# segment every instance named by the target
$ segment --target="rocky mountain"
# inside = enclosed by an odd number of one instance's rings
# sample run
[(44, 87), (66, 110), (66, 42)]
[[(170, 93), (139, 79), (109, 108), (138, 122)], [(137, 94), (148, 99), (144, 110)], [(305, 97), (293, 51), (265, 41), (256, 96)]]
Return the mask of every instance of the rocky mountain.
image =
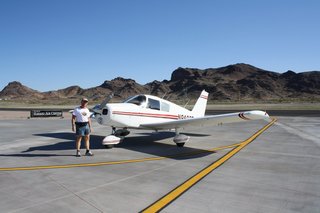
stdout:
[(23, 97), (23, 99), (40, 99), (44, 97), (44, 95), (40, 92), (36, 90), (34, 90), (28, 87), (23, 85), (19, 82), (15, 81), (11, 82), (0, 92), (0, 98), (11, 99), (18, 99)]
[(161, 82), (156, 80), (145, 85), (138, 84), (135, 80), (118, 77), (110, 81), (105, 81), (99, 86), (86, 89), (77, 86), (73, 86), (55, 91), (41, 92), (31, 89), (18, 82), (10, 82), (0, 93), (0, 98), (4, 99), (19, 100), (43, 101), (54, 100), (62, 103), (73, 101), (78, 101), (80, 97), (85, 96), (94, 101), (99, 102), (108, 94), (112, 91), (115, 93), (115, 100), (120, 100), (136, 94), (143, 93), (155, 95), (160, 97), (165, 96), (167, 99), (184, 102), (188, 99), (196, 99), (203, 88), (210, 93), (209, 101), (244, 101), (242, 102), (252, 101), (320, 101), (320, 71), (296, 73), (292, 71), (288, 71), (282, 74), (265, 70), (246, 64), (235, 64), (224, 67), (204, 69), (204, 70), (192, 68), (179, 68), (173, 71), (170, 80), (165, 80)]
[(246, 64), (236, 64), (214, 69), (211, 68), (203, 70), (191, 68), (177, 68), (172, 74), (170, 81), (154, 82), (147, 84), (151, 88), (151, 93), (156, 93), (156, 91), (161, 94), (160, 91), (175, 95), (177, 97), (182, 97), (187, 93), (189, 98), (197, 98), (201, 89), (206, 89), (210, 94), (209, 99), (221, 101), (250, 101), (273, 100), (280, 100), (284, 101), (289, 100), (298, 101), (303, 100), (307, 101), (314, 100), (320, 100), (320, 71), (297, 73), (292, 71), (288, 71), (282, 74), (265, 70)]

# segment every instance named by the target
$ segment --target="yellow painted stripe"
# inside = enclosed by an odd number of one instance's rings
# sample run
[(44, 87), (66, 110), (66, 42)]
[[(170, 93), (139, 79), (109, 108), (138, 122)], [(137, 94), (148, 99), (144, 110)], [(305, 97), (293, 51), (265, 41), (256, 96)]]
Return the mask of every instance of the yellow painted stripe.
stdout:
[(191, 152), (185, 153), (181, 153), (174, 155), (170, 155), (162, 157), (154, 157), (150, 158), (134, 159), (129, 160), (113, 161), (104, 162), (90, 163), (77, 164), (57, 165), (39, 166), (21, 167), (1, 168), (0, 167), (0, 171), (14, 171), (33, 170), (54, 169), (70, 168), (83, 167), (103, 166), (110, 165), (122, 164), (133, 163), (143, 162), (150, 161), (154, 161), (166, 159), (171, 158), (180, 158), (189, 156), (193, 156), (201, 154), (209, 153), (225, 149), (232, 148), (239, 145), (239, 143), (238, 143), (230, 145), (218, 147), (207, 150), (202, 150)]
[(146, 213), (153, 212), (157, 212), (164, 208), (190, 188), (202, 179), (229, 159), (254, 140), (267, 129), (275, 123), (276, 119), (273, 119), (271, 122), (258, 131), (253, 135), (249, 138), (241, 143), (236, 147), (229, 152), (218, 160), (214, 162), (210, 165), (204, 169), (199, 172), (195, 175), (173, 190), (163, 197), (142, 211), (142, 212)]

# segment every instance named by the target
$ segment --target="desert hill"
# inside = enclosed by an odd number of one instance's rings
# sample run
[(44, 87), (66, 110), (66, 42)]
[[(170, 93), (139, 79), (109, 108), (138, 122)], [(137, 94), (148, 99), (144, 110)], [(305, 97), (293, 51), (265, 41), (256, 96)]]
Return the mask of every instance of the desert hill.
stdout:
[(127, 79), (119, 77), (110, 81), (106, 80), (100, 85), (92, 88), (84, 89), (78, 86), (71, 86), (60, 90), (45, 92), (40, 92), (27, 87), (18, 82), (10, 82), (0, 93), (0, 98), (18, 101), (45, 102), (54, 100), (60, 103), (78, 101), (80, 97), (85, 96), (94, 101), (99, 102), (108, 94), (112, 91), (115, 93), (115, 100), (120, 100), (136, 94), (143, 93), (159, 96), (164, 96), (171, 100), (186, 101), (186, 99), (196, 99), (203, 88), (210, 93), (209, 101), (271, 101), (320, 101), (320, 71), (296, 73), (292, 71), (288, 71), (282, 74), (275, 72), (265, 70), (246, 64), (236, 64), (223, 67), (204, 69), (188, 68), (178, 68), (172, 72), (171, 80), (165, 80), (161, 82), (156, 80), (145, 85), (141, 85), (132, 79)]
[(16, 99), (22, 97), (26, 98), (24, 99), (30, 99), (28, 98), (35, 99), (40, 99), (44, 97), (42, 93), (36, 90), (34, 90), (28, 87), (23, 85), (20, 82), (16, 81), (12, 81), (14, 82), (10, 82), (0, 93), (0, 98), (9, 99)]

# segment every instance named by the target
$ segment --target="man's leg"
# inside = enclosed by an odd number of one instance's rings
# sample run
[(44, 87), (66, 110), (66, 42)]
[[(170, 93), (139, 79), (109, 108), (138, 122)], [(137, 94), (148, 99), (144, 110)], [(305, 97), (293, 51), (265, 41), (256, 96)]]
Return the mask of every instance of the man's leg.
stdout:
[(90, 139), (90, 135), (88, 135), (84, 136), (85, 143), (86, 149), (86, 150), (90, 150), (90, 141), (89, 143)]
[(86, 153), (87, 156), (93, 156), (93, 154), (90, 150), (90, 135), (88, 135), (84, 136), (84, 137), (86, 149), (87, 150)]
[(81, 155), (80, 151), (81, 145), (82, 136), (76, 136), (76, 156), (78, 157), (82, 156)]
[(81, 146), (81, 142), (82, 136), (76, 136), (76, 147), (77, 151), (80, 151)]

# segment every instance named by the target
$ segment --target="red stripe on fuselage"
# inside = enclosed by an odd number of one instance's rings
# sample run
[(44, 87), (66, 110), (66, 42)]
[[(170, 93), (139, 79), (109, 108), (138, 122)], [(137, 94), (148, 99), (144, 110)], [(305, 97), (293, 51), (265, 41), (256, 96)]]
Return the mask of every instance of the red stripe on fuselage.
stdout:
[(163, 114), (146, 113), (132, 112), (118, 111), (114, 111), (111, 113), (119, 115), (123, 115), (138, 116), (145, 117), (160, 118), (173, 119), (177, 120), (178, 118), (178, 116), (177, 115)]
[(202, 95), (201, 94), (200, 98), (207, 99), (208, 99), (208, 96)]

